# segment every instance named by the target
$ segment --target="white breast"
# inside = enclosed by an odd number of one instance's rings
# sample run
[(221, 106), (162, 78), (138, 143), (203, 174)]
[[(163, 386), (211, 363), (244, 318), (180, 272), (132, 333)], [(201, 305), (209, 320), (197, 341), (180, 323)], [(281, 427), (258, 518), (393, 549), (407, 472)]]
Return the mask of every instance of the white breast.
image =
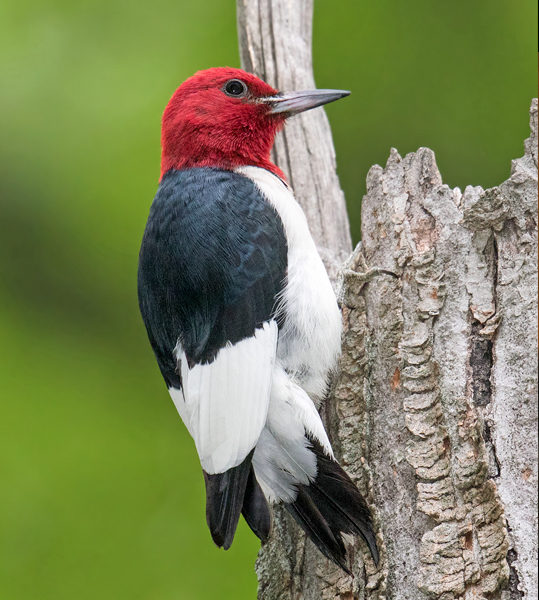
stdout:
[(257, 186), (271, 205), (275, 208), (283, 223), (288, 245), (288, 260), (287, 283), (282, 295), (280, 308), (285, 316), (285, 325), (279, 334), (277, 356), (281, 364), (292, 378), (316, 401), (325, 394), (328, 373), (335, 365), (340, 352), (342, 323), (334, 292), (309, 230), (303, 211), (290, 190), (277, 176), (262, 168), (248, 166), (237, 168), (236, 172), (250, 178)]

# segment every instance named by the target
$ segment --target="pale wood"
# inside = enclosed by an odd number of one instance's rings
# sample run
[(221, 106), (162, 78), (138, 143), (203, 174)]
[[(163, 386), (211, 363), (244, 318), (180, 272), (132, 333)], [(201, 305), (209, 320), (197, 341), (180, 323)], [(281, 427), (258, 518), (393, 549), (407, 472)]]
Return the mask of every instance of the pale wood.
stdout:
[[(323, 109), (318, 109), (296, 116), (289, 120), (283, 132), (277, 136), (273, 157), (276, 163), (284, 171), (291, 186), (308, 219), (313, 237), (326, 266), (333, 277), (352, 249), (350, 233), (344, 195), (340, 187), (335, 168), (335, 154), (328, 120)], [(292, 91), (315, 88), (312, 66), (311, 48), (313, 0), (237, 0), (238, 29), (242, 68), (255, 74), (280, 91)]]
[[(525, 144), (525, 157), (514, 161), (510, 179), (491, 190), (469, 187), (464, 192), (444, 186), (432, 151), (424, 148), (403, 158), (393, 149), (384, 169), (376, 165), (369, 171), (362, 211), (362, 241), (339, 270), (338, 289), (345, 329), (341, 367), (322, 412), (337, 456), (372, 506), (382, 559), (377, 569), (360, 540), (351, 548), (353, 579), (322, 557), (282, 510), (277, 510), (272, 539), (262, 548), (257, 564), (260, 600), (424, 600), (537, 600), (537, 99), (531, 108), (531, 135)], [(284, 89), (308, 87), (312, 80), (310, 50), (312, 1), (237, 0), (243, 65)], [(278, 164), (287, 169), (320, 246), (335, 260), (346, 251), (337, 233), (343, 230), (341, 212), (327, 212), (313, 183), (313, 164), (319, 169), (320, 154), (305, 152), (296, 164), (285, 151), (315, 142), (321, 126), (306, 119), (299, 128), (289, 129), (275, 152)], [(322, 198), (343, 198), (334, 172), (325, 185), (336, 189)], [(333, 166), (333, 152), (324, 152), (326, 165)], [(332, 143), (328, 129), (323, 144)]]

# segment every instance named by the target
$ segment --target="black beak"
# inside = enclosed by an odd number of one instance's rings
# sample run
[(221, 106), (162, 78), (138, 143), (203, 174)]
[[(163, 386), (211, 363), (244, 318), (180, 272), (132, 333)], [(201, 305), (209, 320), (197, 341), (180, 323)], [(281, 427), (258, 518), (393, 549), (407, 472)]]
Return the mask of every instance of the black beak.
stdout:
[(322, 90), (313, 90), (293, 92), (287, 93), (282, 95), (265, 98), (264, 101), (271, 107), (270, 114), (281, 114), (285, 113), (285, 116), (291, 116), (323, 105), (332, 102), (349, 95), (350, 91), (320, 89)]

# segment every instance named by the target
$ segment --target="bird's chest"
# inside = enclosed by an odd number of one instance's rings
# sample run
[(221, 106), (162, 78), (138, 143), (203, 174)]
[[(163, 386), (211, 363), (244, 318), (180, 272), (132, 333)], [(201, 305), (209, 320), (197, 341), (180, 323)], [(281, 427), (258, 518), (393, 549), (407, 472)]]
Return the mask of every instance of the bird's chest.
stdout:
[(334, 367), (340, 352), (341, 328), (341, 317), (332, 287), (309, 230), (304, 213), (289, 189), (272, 173), (256, 167), (242, 167), (238, 171), (255, 181), (268, 201), (275, 209), (282, 221), (286, 234), (288, 249), (287, 281), (281, 295), (279, 308), (284, 318), (284, 323), (279, 335), (277, 358), (285, 369), (313, 396), (323, 396), (327, 372)]

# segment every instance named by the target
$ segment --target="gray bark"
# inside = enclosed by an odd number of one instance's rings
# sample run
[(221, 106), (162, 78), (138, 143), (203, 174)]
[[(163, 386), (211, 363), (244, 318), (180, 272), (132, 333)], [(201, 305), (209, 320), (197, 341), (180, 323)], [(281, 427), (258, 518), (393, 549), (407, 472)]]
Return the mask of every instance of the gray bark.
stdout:
[[(274, 162), (283, 170), (308, 219), (311, 232), (330, 275), (334, 278), (338, 269), (352, 250), (352, 246), (344, 196), (339, 184), (335, 168), (335, 155), (328, 118), (323, 110), (315, 110), (296, 116), (287, 123), (283, 132), (277, 136), (273, 151)], [(241, 61), (244, 69), (255, 74), (280, 91), (292, 91), (315, 88), (311, 49), (313, 0), (237, 0), (238, 29)]]
[[(393, 149), (385, 168), (371, 167), (362, 208), (362, 241), (340, 269), (338, 290), (344, 325), (342, 361), (322, 411), (337, 457), (371, 504), (382, 559), (377, 569), (360, 540), (350, 546), (354, 579), (325, 559), (279, 508), (272, 537), (262, 549), (257, 564), (260, 600), (393, 599), (535, 600), (537, 596), (537, 168), (537, 102), (531, 108), (532, 134), (525, 144), (525, 156), (513, 162), (510, 179), (490, 190), (468, 187), (464, 192), (444, 186), (432, 151), (423, 148), (402, 158)], [(327, 121), (319, 109), (319, 121), (307, 120), (285, 132), (276, 153), (276, 161), (288, 173), (331, 271), (347, 249), (342, 232), (348, 231), (342, 196), (334, 170), (334, 155)], [(237, 0), (243, 66), (286, 90), (312, 85), (310, 46), (312, 1)], [(296, 149), (305, 144), (315, 145), (296, 162)], [(324, 139), (317, 149), (318, 134)]]

